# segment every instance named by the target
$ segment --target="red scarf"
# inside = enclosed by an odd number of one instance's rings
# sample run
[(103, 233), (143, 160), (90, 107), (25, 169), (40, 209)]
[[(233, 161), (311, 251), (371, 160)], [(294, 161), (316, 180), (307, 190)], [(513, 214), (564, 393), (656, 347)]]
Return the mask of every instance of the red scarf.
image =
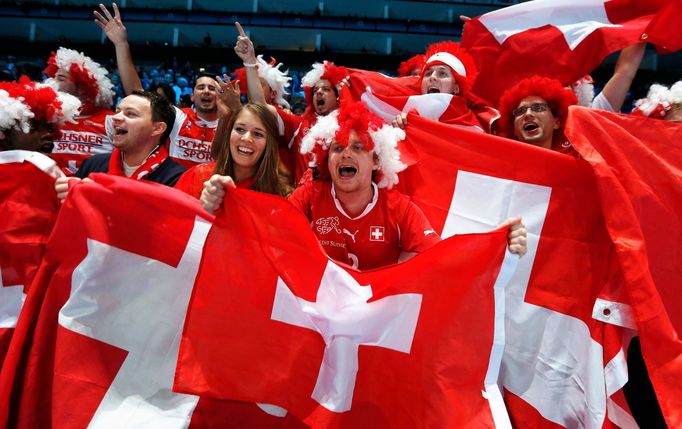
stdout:
[[(160, 145), (156, 148), (147, 158), (141, 166), (134, 171), (130, 178), (137, 180), (143, 180), (159, 167), (168, 157), (168, 152), (165, 146)], [(126, 177), (123, 167), (122, 154), (119, 148), (115, 148), (112, 152), (110, 160), (108, 173), (114, 175)]]

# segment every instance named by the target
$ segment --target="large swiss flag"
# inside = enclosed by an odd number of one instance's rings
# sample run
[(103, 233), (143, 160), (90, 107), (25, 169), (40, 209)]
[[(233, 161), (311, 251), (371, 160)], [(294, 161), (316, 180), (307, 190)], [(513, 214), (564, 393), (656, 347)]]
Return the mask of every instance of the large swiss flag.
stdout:
[(509, 216), (521, 215), (528, 230), (528, 253), (520, 259), (518, 269), (506, 290), (506, 339), (499, 383), (504, 387), (510, 418), (520, 427), (546, 427), (553, 424), (565, 427), (602, 427), (614, 423), (625, 428), (634, 422), (622, 400), (621, 389), (627, 381), (627, 369), (623, 346), (634, 333), (628, 298), (612, 292), (623, 288), (623, 276), (605, 223), (594, 173), (587, 161), (502, 138), (468, 131), (410, 115), (406, 132), (411, 154), (417, 161), (401, 174), (399, 187), (413, 198), (443, 237), (461, 233), (490, 230)]
[(496, 381), (503, 344), (503, 290), (518, 257), (509, 253), (504, 263), (507, 230), (454, 237), (402, 264), (362, 273), (336, 263), (324, 254), (305, 217), (288, 202), (272, 196), (241, 190), (228, 190), (223, 206), (207, 239), (202, 262), (183, 335), (176, 378), (176, 390), (212, 397), (273, 403), (288, 410), (313, 427), (389, 427), (393, 428), (460, 427), (504, 427), (508, 422)]
[(9, 358), (0, 375), (0, 427), (33, 429), (66, 428), (219, 428), (302, 427), (300, 423), (266, 413), (267, 407), (254, 404), (211, 400), (173, 392), (172, 388), (180, 336), (188, 303), (212, 217), (202, 210), (197, 200), (182, 193), (160, 185), (100, 174), (91, 176), (94, 183), (81, 182), (72, 189), (61, 210), (42, 262), (33, 282), (10, 348)]
[(497, 105), (500, 95), (519, 80), (537, 74), (555, 78), (567, 85), (590, 72), (609, 54), (632, 44), (647, 41), (654, 42), (661, 51), (669, 52), (682, 48), (682, 37), (671, 23), (678, 21), (682, 13), (682, 4), (676, 0), (535, 0), (497, 10), (475, 18), (465, 24), (461, 45), (474, 57), (479, 73), (472, 91), (493, 105)]
[(614, 244), (617, 257), (624, 270), (627, 296), (632, 304), (644, 358), (661, 407), (670, 428), (682, 425), (682, 344), (682, 297), (679, 286), (682, 273), (682, 189), (680, 185), (682, 173), (682, 125), (675, 123), (574, 108), (570, 110), (567, 128), (567, 136), (579, 152), (594, 168), (607, 227)]

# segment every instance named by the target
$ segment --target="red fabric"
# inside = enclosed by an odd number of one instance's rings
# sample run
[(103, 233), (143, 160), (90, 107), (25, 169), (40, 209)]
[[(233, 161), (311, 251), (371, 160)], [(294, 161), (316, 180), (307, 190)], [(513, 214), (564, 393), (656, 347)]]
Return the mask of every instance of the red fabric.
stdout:
[[(608, 231), (614, 243), (617, 257), (624, 269), (627, 292), (634, 309), (644, 358), (660, 404), (669, 427), (679, 427), (682, 423), (682, 385), (676, 381), (682, 377), (682, 342), (679, 337), (682, 332), (682, 298), (679, 292), (679, 280), (682, 276), (680, 257), (682, 253), (682, 191), (679, 186), (682, 163), (682, 149), (678, 146), (682, 138), (682, 125), (585, 109), (571, 108), (567, 133), (577, 151), (591, 164), (595, 171)], [(601, 139), (589, 138), (598, 133)]]
[(376, 203), (370, 205), (371, 210), (365, 214), (357, 213), (352, 216), (340, 209), (341, 203), (332, 196), (332, 186), (330, 181), (316, 181), (306, 183), (295, 190), (289, 199), (308, 219), (316, 236), (329, 256), (333, 259), (362, 270), (373, 269), (397, 263), (401, 252), (409, 252), (418, 253), (428, 249), (439, 242), (440, 238), (433, 230), (421, 210), (410, 201), (408, 197), (397, 192), (380, 189)]
[[(0, 296), (0, 306), (7, 312), (10, 299), (5, 293), (10, 292), (10, 288), (14, 289), (13, 295), (18, 292), (15, 288), (27, 293), (43, 256), (47, 240), (56, 219), (60, 206), (54, 190), (55, 178), (39, 169), (31, 162), (6, 162), (0, 158), (0, 232)], [(3, 326), (0, 330), (0, 369), (2, 367), (15, 327)], [(19, 316), (18, 307), (12, 305), (13, 316)], [(2, 422), (2, 411), (0, 411), (0, 427)], [(3, 317), (10, 316), (3, 311)]]
[[(492, 289), (505, 248), (506, 232), (500, 231), (478, 236), (461, 236), (442, 243), (405, 263), (382, 270), (363, 272), (347, 271), (361, 285), (371, 285), (372, 304), (389, 296), (408, 293), (423, 294), (419, 317), (409, 354), (381, 347), (363, 346), (358, 349), (359, 366), (350, 412), (330, 413), (311, 398), (325, 347), (323, 340), (316, 332), (271, 320), (278, 275), (296, 296), (315, 303), (323, 272), (328, 263), (306, 219), (288, 203), (271, 196), (234, 190), (226, 194), (226, 205), (232, 208), (218, 215), (205, 245), (205, 254), (186, 322), (176, 374), (176, 389), (215, 397), (272, 403), (281, 406), (314, 427), (465, 427), (473, 424), (488, 427), (492, 425), (490, 409), (481, 392), (491, 350), (493, 302)], [(218, 319), (224, 328), (209, 337), (204, 334)]]
[[(147, 177), (157, 169), (168, 157), (168, 152), (165, 146), (162, 145), (157, 147), (153, 153), (149, 155), (141, 165), (134, 171), (130, 177), (135, 180), (141, 180)], [(127, 177), (124, 170), (122, 156), (120, 149), (117, 148), (113, 150), (109, 163), (109, 168), (108, 173), (117, 176)]]
[[(493, 120), (499, 116), (495, 110), (478, 102), (458, 96), (452, 96), (445, 105), (433, 110), (434, 99), (446, 96), (445, 94), (434, 96), (430, 94), (422, 95), (419, 77), (413, 77), (391, 78), (380, 73), (356, 69), (350, 69), (350, 91), (354, 99), (365, 101), (369, 108), (389, 123), (402, 111), (408, 112), (415, 108), (422, 115), (447, 124), (465, 127), (476, 127), (482, 131), (490, 132)], [(377, 99), (379, 101), (368, 101), (368, 97)]]
[(199, 118), (194, 109), (189, 108), (176, 109), (176, 118), (173, 129), (169, 137), (169, 143), (168, 150), (171, 158), (179, 164), (186, 168), (189, 168), (195, 165), (212, 161), (211, 150), (216, 128), (219, 120), (210, 122)]
[[(91, 176), (95, 183), (82, 183), (73, 188), (69, 201), (65, 203), (25, 307), (28, 316), (20, 320), (17, 332), (24, 340), (11, 343), (17, 353), (11, 369), (0, 372), (0, 427), (4, 427), (8, 417), (11, 428), (80, 428), (87, 427), (114, 378), (118, 375), (125, 360), (131, 358), (131, 352), (66, 328), (57, 321), (57, 315), (69, 297), (74, 269), (88, 252), (86, 238), (107, 244), (132, 254), (157, 260), (170, 267), (178, 266), (196, 217), (211, 220), (195, 200), (183, 197), (179, 193), (109, 175), (95, 174)], [(194, 429), (209, 429), (221, 427), (254, 428), (270, 427), (292, 429), (306, 427), (291, 416), (287, 418), (271, 417), (253, 404), (200, 399), (195, 410), (183, 411), (191, 416), (190, 427)], [(88, 296), (101, 310), (111, 306), (105, 294)], [(108, 255), (97, 269), (103, 274), (113, 269), (122, 275), (121, 267), (106, 266)], [(130, 326), (131, 332), (140, 326)], [(173, 384), (171, 375), (167, 385)], [(142, 234), (147, 239), (138, 240)]]
[(112, 132), (106, 124), (107, 116), (115, 114), (109, 109), (100, 109), (90, 114), (76, 117), (76, 123), (66, 123), (57, 129), (51, 156), (66, 175), (73, 175), (85, 159), (98, 154), (111, 152), (113, 148), (112, 143)]
[[(399, 190), (410, 196), (426, 215), (438, 233), (445, 238), (454, 232), (445, 230), (447, 217), (456, 214), (451, 208), (461, 173), (474, 174), (543, 186), (551, 189), (551, 194), (527, 286), (517, 291), (523, 298), (523, 303), (541, 313), (548, 310), (557, 317), (569, 316), (573, 320), (581, 320), (584, 331), (575, 331), (570, 338), (587, 348), (593, 341), (601, 345), (603, 352), (589, 358), (590, 365), (604, 367), (616, 357), (626, 342), (613, 340), (623, 338), (622, 328), (597, 321), (591, 317), (595, 299), (606, 290), (622, 289), (622, 273), (613, 253), (613, 246), (605, 226), (594, 176), (589, 165), (585, 161), (544, 149), (514, 141), (448, 126), (409, 114), (406, 143), (417, 162), (400, 174)], [(539, 358), (516, 346), (505, 354), (502, 365), (512, 367), (501, 374), (501, 385), (524, 399), (531, 380), (520, 379), (514, 365), (528, 365)], [(561, 343), (557, 330), (534, 321), (531, 311), (526, 322), (512, 321), (514, 328), (507, 331), (507, 342), (522, 342), (536, 337), (539, 344)], [(548, 410), (558, 409), (576, 401), (584, 405), (588, 403), (586, 398), (578, 399), (574, 391), (557, 389), (529, 405), (544, 406)], [(580, 366), (567, 363), (564, 372), (544, 371), (545, 366), (529, 366), (547, 379), (547, 387), (563, 385), (552, 383), (578, 371)], [(585, 421), (588, 408), (577, 407), (571, 410), (565, 408), (568, 422)], [(507, 404), (512, 420), (529, 421), (523, 409)], [(584, 380), (599, 386), (604, 376), (591, 371)], [(486, 188), (470, 191), (489, 199), (496, 199)], [(581, 362), (588, 362), (588, 356), (581, 356)], [(557, 346), (557, 352), (564, 350), (566, 346)], [(542, 418), (537, 424), (541, 426), (546, 419)], [(602, 383), (601, 391), (606, 393), (606, 387)], [(464, 221), (477, 222), (475, 217)], [(507, 216), (520, 214), (515, 210)], [(543, 359), (555, 359), (551, 354)]]
[[(649, 25), (665, 5), (670, 5), (665, 15), (679, 14), (680, 3), (661, 0), (643, 1), (631, 0), (614, 0), (604, 2), (603, 9), (600, 1), (595, 1), (591, 10), (602, 8), (600, 17), (578, 4), (574, 5), (565, 0), (557, 12), (557, 2), (542, 3), (530, 2), (492, 12), (473, 19), (465, 24), (462, 41), (462, 45), (474, 58), (480, 74), (473, 88), (474, 93), (494, 105), (505, 90), (520, 80), (536, 74), (558, 79), (567, 86), (591, 71), (609, 54), (643, 40), (642, 35), (648, 31)], [(609, 23), (617, 25), (598, 28), (581, 40), (575, 40), (575, 48), (571, 50), (562, 30), (547, 21), (539, 21), (544, 14), (560, 20), (563, 25), (569, 25), (573, 16), (575, 24), (585, 24), (587, 33), (591, 22), (602, 21), (605, 15)], [(657, 25), (654, 30), (655, 37), (646, 40), (665, 46), (679, 46), (680, 37), (673, 24), (669, 26)], [(501, 28), (515, 33), (500, 43), (494, 36), (490, 29)], [(533, 15), (532, 21), (524, 18)]]

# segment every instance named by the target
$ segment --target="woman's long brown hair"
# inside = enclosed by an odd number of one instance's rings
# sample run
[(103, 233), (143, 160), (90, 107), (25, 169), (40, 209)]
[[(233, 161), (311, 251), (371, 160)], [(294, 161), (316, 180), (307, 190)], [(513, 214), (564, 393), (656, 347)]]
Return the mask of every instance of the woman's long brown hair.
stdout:
[(249, 189), (261, 192), (283, 196), (287, 196), (291, 191), (288, 178), (278, 171), (279, 161), (277, 137), (278, 129), (275, 118), (266, 105), (249, 103), (233, 113), (228, 124), (228, 131), (226, 140), (222, 142), (216, 160), (215, 174), (225, 175), (234, 177), (234, 162), (231, 155), (229, 143), (233, 128), (242, 111), (247, 110), (258, 118), (265, 128), (266, 138), (266, 145), (259, 161), (253, 183)]

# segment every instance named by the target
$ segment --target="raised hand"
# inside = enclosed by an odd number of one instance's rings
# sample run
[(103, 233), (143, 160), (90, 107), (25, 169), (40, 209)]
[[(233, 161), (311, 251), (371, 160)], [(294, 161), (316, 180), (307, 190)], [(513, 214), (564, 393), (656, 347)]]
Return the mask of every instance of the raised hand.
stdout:
[(118, 7), (116, 3), (113, 3), (112, 6), (114, 13), (113, 17), (107, 8), (102, 4), (98, 4), (103, 14), (103, 15), (97, 11), (94, 11), (95, 18), (95, 22), (105, 33), (110, 41), (115, 45), (121, 43), (127, 43), (128, 40), (126, 27), (123, 25)]
[(249, 37), (247, 36), (242, 27), (238, 22), (235, 22), (235, 26), (239, 34), (234, 48), (235, 52), (239, 57), (246, 64), (256, 64), (256, 58), (255, 49), (253, 44)]
[(223, 77), (215, 76), (219, 86), (218, 97), (218, 104), (219, 116), (224, 117), (237, 110), (241, 107), (239, 83), (239, 80), (231, 81), (225, 73)]

